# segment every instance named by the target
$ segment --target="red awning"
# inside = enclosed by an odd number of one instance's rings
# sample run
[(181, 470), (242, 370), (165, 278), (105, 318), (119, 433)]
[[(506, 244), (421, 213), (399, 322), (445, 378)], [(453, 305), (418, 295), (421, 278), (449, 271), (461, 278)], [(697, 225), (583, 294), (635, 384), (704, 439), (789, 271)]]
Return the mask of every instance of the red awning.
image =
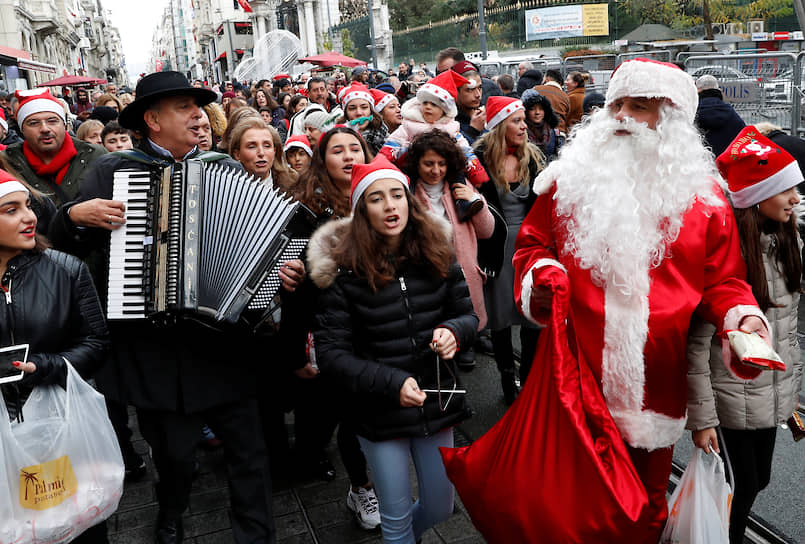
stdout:
[(219, 56), (214, 59), (214, 62), (217, 62), (221, 60), (226, 58), (226, 52), (222, 52)]
[(0, 64), (11, 65), (15, 65), (24, 70), (32, 70), (55, 74), (56, 72), (56, 66), (51, 64), (43, 63), (32, 60), (30, 52), (5, 46), (0, 46)]
[(31, 56), (30, 52), (9, 47), (0, 45), (0, 55), (2, 55), (24, 59), (31, 60)]

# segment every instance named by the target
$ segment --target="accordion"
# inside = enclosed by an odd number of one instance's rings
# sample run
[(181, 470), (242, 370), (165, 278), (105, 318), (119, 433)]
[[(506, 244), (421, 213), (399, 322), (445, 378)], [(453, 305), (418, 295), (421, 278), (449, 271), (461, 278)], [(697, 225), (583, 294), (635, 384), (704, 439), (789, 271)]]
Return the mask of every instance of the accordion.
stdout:
[(120, 170), (114, 173), (113, 199), (126, 203), (126, 223), (112, 232), (110, 238), (107, 317), (111, 320), (150, 318), (156, 320), (183, 313), (197, 314), (222, 322), (235, 323), (245, 308), (273, 312), (277, 293), (281, 284), (278, 273), (283, 262), (298, 258), (305, 249), (311, 229), (307, 217), (309, 210), (279, 190), (230, 167), (192, 159), (170, 168), (151, 170)]

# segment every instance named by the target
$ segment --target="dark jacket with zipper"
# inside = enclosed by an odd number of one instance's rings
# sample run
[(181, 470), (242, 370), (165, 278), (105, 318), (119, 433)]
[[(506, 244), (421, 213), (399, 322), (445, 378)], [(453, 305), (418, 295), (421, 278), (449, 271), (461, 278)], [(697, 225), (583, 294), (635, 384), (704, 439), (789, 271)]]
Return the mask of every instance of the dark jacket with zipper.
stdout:
[[(111, 321), (109, 325), (112, 341), (110, 364), (96, 378), (100, 391), (115, 400), (148, 410), (193, 413), (256, 395), (257, 380), (252, 379), (259, 364), (269, 364), (254, 355), (263, 351), (258, 339), (247, 326), (214, 327), (188, 316), (172, 324), (160, 325), (148, 319)], [(109, 230), (95, 228), (78, 229), (70, 220), (68, 212), (72, 203), (61, 208), (51, 224), (50, 235), (54, 244), (91, 262), (93, 274), (105, 308), (108, 267)], [(147, 171), (148, 165), (116, 154), (109, 154), (97, 162), (85, 181), (77, 202), (98, 198), (110, 199), (112, 195), (114, 172), (126, 168)], [(145, 140), (139, 150), (169, 166), (175, 165), (175, 161), (159, 156)], [(217, 163), (241, 170), (240, 165), (228, 158), (223, 158)], [(199, 155), (196, 151), (187, 158)]]
[[(32, 387), (38, 385), (64, 384), (66, 380), (66, 359), (85, 379), (94, 374), (103, 364), (109, 343), (108, 332), (96, 291), (86, 265), (76, 257), (53, 250), (42, 252), (26, 251), (10, 260), (2, 281), (4, 292), (0, 294), (0, 345), (29, 344), (28, 362), (35, 363), (37, 370), (23, 379), (19, 386), (23, 393), (29, 392)], [(11, 384), (2, 386), (7, 405), (13, 397), (7, 394), (16, 386)], [(16, 406), (10, 406), (10, 416), (16, 416)]]
[(49, 196), (57, 207), (75, 198), (79, 191), (81, 183), (87, 175), (95, 160), (106, 154), (106, 150), (102, 147), (85, 142), (66, 134), (65, 137), (72, 138), (77, 154), (71, 161), (67, 171), (60, 185), (55, 184), (55, 175), (46, 178), (38, 175), (33, 170), (24, 154), (22, 141), (9, 146), (3, 153), (9, 162), (10, 167), (25, 181), (39, 191)]
[[(487, 171), (490, 179), (479, 187), (479, 192), (484, 196), (490, 209), (495, 217), (495, 229), (492, 236), (488, 239), (478, 240), (478, 263), (482, 270), (492, 277), (496, 276), (503, 266), (507, 235), (507, 229), (500, 199), (491, 169), (487, 167), (485, 159), (485, 146), (482, 141), (475, 149), (476, 156)], [(533, 181), (540, 172), (539, 164), (532, 160), (529, 164), (529, 186), (533, 185)], [(532, 207), (536, 200), (537, 195), (531, 191), (527, 206)]]
[[(330, 253), (333, 244), (348, 234), (349, 219), (331, 222), (318, 230), (311, 241), (308, 252), (311, 278), (323, 291), (319, 300), (316, 327), (314, 331), (318, 364), (323, 374), (332, 376), (350, 393), (347, 417), (359, 435), (374, 441), (406, 437), (430, 436), (471, 416), (463, 394), (455, 394), (444, 411), (440, 408), (438, 395), (428, 393), (423, 407), (400, 407), (400, 389), (407, 378), (414, 377), (421, 388), (437, 389), (437, 358), (430, 346), (434, 328), (448, 328), (457, 339), (459, 351), (468, 349), (474, 341), (478, 323), (461, 269), (454, 259), (447, 278), (441, 278), (427, 265), (404, 264), (389, 284), (373, 292), (366, 281), (351, 271), (338, 269)], [(441, 389), (460, 388), (452, 361), (440, 361), (439, 366)], [(442, 404), (446, 402), (451, 393), (442, 393)]]

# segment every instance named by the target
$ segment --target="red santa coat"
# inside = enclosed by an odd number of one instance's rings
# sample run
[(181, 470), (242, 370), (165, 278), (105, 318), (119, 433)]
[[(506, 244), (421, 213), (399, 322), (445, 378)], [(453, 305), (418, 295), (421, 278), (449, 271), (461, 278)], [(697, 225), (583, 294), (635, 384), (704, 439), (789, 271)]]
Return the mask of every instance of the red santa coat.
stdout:
[(553, 188), (540, 196), (519, 231), (514, 260), (516, 276), (515, 295), (518, 306), (526, 317), (539, 324), (547, 318), (543, 309), (530, 305), (533, 285), (540, 285), (548, 267), (556, 266), (566, 272), (571, 294), (568, 327), (571, 350), (580, 350), (602, 388), (609, 409), (624, 439), (633, 447), (650, 450), (670, 446), (681, 437), (686, 423), (687, 335), (692, 313), (697, 309), (704, 318), (722, 328), (736, 328), (743, 317), (753, 315), (763, 318), (745, 278), (745, 265), (740, 255), (738, 235), (734, 217), (719, 188), (714, 187), (721, 205), (709, 205), (697, 200), (687, 212), (677, 240), (670, 245), (661, 264), (649, 270), (650, 288), (648, 295), (624, 295), (612, 286), (600, 287), (594, 283), (589, 270), (579, 268), (574, 257), (564, 250), (567, 233), (563, 221), (556, 215)]

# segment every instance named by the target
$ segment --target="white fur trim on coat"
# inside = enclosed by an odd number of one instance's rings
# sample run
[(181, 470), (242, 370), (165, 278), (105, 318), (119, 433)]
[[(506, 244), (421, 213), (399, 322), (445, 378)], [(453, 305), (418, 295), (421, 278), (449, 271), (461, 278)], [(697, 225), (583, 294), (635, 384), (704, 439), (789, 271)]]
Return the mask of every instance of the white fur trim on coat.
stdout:
[(630, 411), (622, 411), (610, 409), (611, 415), (623, 437), (632, 447), (645, 449), (650, 451), (671, 446), (679, 440), (684, 432), (687, 417), (677, 419), (650, 410)]
[(566, 268), (559, 262), (553, 259), (545, 259), (537, 260), (523, 278), (521, 292), (521, 313), (531, 322), (543, 328), (548, 324), (537, 321), (532, 315), (530, 305), (530, 301), (533, 288), (533, 272), (541, 268), (548, 266), (554, 266), (560, 269), (567, 274)]
[[(649, 307), (648, 294), (636, 289), (625, 295), (615, 286), (608, 284), (605, 288), (604, 348), (602, 354), (602, 388), (606, 403), (613, 415), (617, 413), (633, 417), (648, 418), (643, 413), (645, 387), (645, 365), (644, 352), (648, 331)], [(622, 429), (618, 426), (628, 443), (636, 447), (646, 447), (635, 444), (626, 429)], [(650, 435), (654, 434), (655, 430), (650, 427), (645, 431)]]

